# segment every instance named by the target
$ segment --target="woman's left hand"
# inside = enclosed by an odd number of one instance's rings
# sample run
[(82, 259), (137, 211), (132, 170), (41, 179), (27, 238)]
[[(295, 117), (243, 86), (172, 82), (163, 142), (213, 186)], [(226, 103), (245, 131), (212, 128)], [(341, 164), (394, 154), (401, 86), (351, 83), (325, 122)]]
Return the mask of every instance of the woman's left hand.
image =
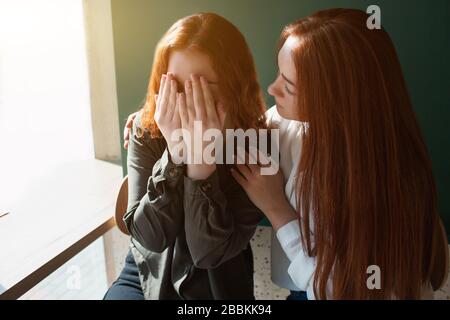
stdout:
[(236, 164), (237, 170), (231, 168), (231, 174), (242, 187), (245, 191), (252, 202), (264, 213), (271, 223), (274, 229), (277, 230), (288, 222), (297, 218), (296, 213), (289, 203), (285, 195), (284, 186), (284, 176), (281, 169), (274, 175), (261, 175), (262, 166), (258, 164), (250, 164), (248, 160), (249, 154), (247, 153), (247, 160), (245, 164)]
[[(185, 143), (187, 156), (189, 160), (187, 162), (187, 176), (193, 179), (198, 180), (206, 179), (215, 171), (216, 167), (215, 161), (212, 163), (206, 163), (203, 154), (207, 143), (203, 139), (204, 134), (207, 130), (216, 129), (217, 134), (222, 134), (226, 113), (223, 107), (220, 103), (215, 103), (207, 81), (202, 77), (191, 75), (191, 81), (186, 81), (185, 86), (185, 94), (181, 93), (178, 98), (180, 116), (182, 128), (184, 129), (183, 133), (189, 133), (187, 137), (183, 137)], [(202, 137), (201, 141), (195, 141), (196, 137)], [(197, 122), (197, 127), (194, 123)]]

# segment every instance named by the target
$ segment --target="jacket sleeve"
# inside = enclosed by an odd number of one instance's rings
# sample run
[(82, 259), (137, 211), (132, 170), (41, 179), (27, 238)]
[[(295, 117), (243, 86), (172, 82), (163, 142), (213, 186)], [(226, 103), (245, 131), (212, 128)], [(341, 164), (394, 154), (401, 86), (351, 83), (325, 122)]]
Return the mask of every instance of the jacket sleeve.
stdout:
[[(214, 268), (237, 255), (246, 249), (256, 229), (258, 223), (262, 217), (262, 213), (250, 200), (244, 191), (231, 176), (228, 171), (226, 172), (231, 178), (226, 180), (226, 185), (219, 183), (219, 176), (216, 170), (211, 176), (204, 180), (193, 180), (184, 176), (184, 202), (186, 239), (194, 263), (197, 267), (207, 269)], [(221, 189), (227, 189), (225, 194)]]
[(129, 194), (128, 199), (128, 210), (124, 217), (124, 222), (131, 236), (145, 248), (154, 252), (162, 252), (173, 243), (183, 223), (183, 211), (181, 194), (183, 181), (183, 167), (172, 163), (163, 139), (153, 139), (147, 131), (142, 137), (136, 136), (136, 132), (142, 129), (138, 128), (139, 119), (136, 117), (130, 136), (127, 161)]

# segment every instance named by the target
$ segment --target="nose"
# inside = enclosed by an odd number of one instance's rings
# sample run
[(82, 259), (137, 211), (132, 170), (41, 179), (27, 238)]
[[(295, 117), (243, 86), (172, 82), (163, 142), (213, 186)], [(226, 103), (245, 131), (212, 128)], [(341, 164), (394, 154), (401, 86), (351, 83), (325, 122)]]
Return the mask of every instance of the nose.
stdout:
[(277, 97), (283, 97), (283, 93), (280, 87), (278, 79), (280, 78), (278, 78), (270, 85), (269, 86), (267, 90), (269, 94), (276, 98)]

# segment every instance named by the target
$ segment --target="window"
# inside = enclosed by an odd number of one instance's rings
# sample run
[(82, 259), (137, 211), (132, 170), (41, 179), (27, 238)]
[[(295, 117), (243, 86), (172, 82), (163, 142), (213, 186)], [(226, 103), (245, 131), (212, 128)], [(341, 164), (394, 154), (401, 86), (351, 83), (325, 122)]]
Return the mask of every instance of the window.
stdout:
[(0, 205), (5, 211), (13, 202), (24, 200), (20, 194), (24, 186), (53, 168), (56, 164), (94, 158), (90, 111), (88, 73), (83, 20), (82, 1), (26, 0), (0, 1), (0, 147), (1, 153), (0, 164), (0, 193), (2, 197)]
[[(117, 105), (109, 102), (115, 96), (114, 77), (107, 85), (114, 88), (113, 94), (104, 91), (105, 84), (92, 76), (89, 60), (92, 55), (106, 55), (105, 61), (113, 62), (112, 45), (106, 49), (108, 53), (96, 51), (98, 47), (88, 49), (85, 27), (86, 17), (84, 10), (91, 5), (81, 0), (62, 1), (58, 0), (0, 0), (0, 262), (0, 294), (13, 290), (24, 282), (35, 284), (43, 278), (48, 265), (57, 265), (56, 259), (61, 256), (80, 250), (111, 227), (115, 195), (122, 176), (122, 167), (96, 159), (104, 159), (95, 152), (100, 145), (94, 145), (96, 130), (118, 130)], [(101, 298), (101, 293), (106, 287), (105, 261), (103, 244), (100, 238), (23, 297), (72, 298)], [(85, 287), (67, 293), (67, 273), (78, 268), (82, 274), (103, 274), (104, 278), (97, 276), (98, 283), (93, 286), (91, 281), (81, 281), (82, 286), (91, 285), (88, 291)], [(110, 79), (111, 71), (105, 73), (105, 62), (96, 65), (95, 73), (103, 79)], [(107, 141), (119, 151), (119, 138), (109, 133), (115, 140)], [(108, 150), (103, 152), (112, 160), (117, 152)], [(95, 104), (103, 106), (101, 112), (96, 116)], [(104, 18), (100, 10), (93, 19)], [(108, 96), (108, 102), (104, 104), (101, 94)], [(112, 114), (116, 117), (107, 119), (103, 114)], [(32, 275), (39, 268), (40, 276)], [(95, 2), (106, 6), (107, 1)]]

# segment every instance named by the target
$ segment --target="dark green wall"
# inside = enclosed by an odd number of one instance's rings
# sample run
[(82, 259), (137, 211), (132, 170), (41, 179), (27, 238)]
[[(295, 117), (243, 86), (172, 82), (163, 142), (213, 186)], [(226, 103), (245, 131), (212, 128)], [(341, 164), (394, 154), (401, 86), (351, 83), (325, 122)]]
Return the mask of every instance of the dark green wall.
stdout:
[[(376, 1), (354, 0), (341, 1), (299, 0), (273, 1), (261, 0), (207, 0), (112, 0), (112, 9), (119, 115), (122, 129), (128, 114), (137, 110), (146, 94), (146, 89), (155, 46), (162, 35), (177, 19), (193, 13), (205, 11), (216, 12), (234, 23), (244, 34), (253, 52), (259, 74), (261, 86), (266, 89), (276, 74), (275, 49), (278, 37), (284, 25), (321, 9), (336, 7), (358, 8), (365, 11), (369, 4), (378, 4), (381, 9), (382, 24), (391, 36), (396, 46), (416, 111), (432, 157), (434, 172), (438, 185), (441, 214), (445, 220), (447, 231), (450, 231), (450, 137), (448, 128), (450, 116), (450, 0), (423, 1), (383, 0)], [(126, 170), (126, 153), (122, 150), (124, 173)], [(274, 101), (266, 94), (268, 105)]]

